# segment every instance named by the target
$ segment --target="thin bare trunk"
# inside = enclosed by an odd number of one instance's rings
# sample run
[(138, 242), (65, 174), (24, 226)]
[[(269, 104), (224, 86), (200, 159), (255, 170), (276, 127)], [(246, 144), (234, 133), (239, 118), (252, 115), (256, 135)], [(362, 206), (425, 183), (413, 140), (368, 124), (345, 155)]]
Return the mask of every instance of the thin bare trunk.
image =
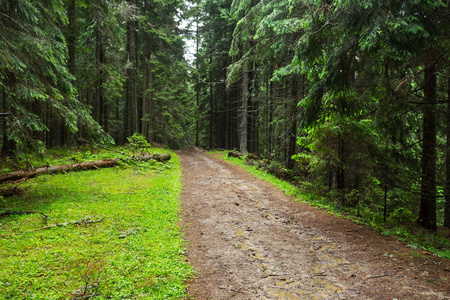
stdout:
[[(131, 20), (127, 20), (127, 46), (128, 62), (129, 66), (127, 72), (127, 77), (125, 86), (126, 92), (126, 108), (125, 112), (126, 130), (125, 132), (126, 136), (130, 136), (138, 130), (138, 117), (137, 110), (138, 112), (137, 101), (137, 91), (136, 86), (137, 74), (136, 41), (137, 43), (136, 31), (136, 27), (137, 21)], [(128, 0), (131, 5), (135, 4), (135, 0)]]
[(244, 70), (243, 74), (242, 85), (242, 94), (241, 113), (240, 136), (240, 152), (245, 154), (248, 150), (248, 113), (249, 81), (249, 77), (248, 70)]
[(299, 83), (295, 77), (292, 83), (292, 98), (290, 112), (290, 119), (289, 142), (288, 150), (287, 169), (293, 169), (295, 161), (292, 157), (296, 153), (297, 135), (297, 113), (298, 107), (297, 109), (298, 97), (299, 93), (298, 92), (298, 87)]
[[(213, 149), (213, 138), (214, 118), (214, 110), (213, 112), (214, 106), (214, 101), (213, 80), (213, 73), (211, 69), (210, 68), (209, 77), (210, 90), (209, 117), (210, 120), (209, 125), (209, 149)], [(210, 53), (210, 64), (212, 67), (212, 46), (211, 44)]]
[[(143, 42), (143, 55), (142, 70), (143, 74), (142, 85), (142, 103), (141, 134), (149, 141), (149, 124), (151, 120), (149, 119), (151, 95), (150, 87), (151, 59), (151, 55), (150, 36), (148, 32), (147, 33), (144, 28), (142, 44)], [(144, 15), (146, 15), (149, 9), (148, 8), (149, 3), (144, 1)]]

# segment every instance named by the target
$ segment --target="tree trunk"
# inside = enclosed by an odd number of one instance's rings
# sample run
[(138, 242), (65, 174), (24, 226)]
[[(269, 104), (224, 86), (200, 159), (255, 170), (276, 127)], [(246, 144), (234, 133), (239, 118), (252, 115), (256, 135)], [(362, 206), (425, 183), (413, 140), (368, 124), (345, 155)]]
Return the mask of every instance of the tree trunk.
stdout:
[(423, 140), (422, 159), (421, 163), (422, 167), (421, 194), (420, 208), (418, 222), (420, 224), (426, 228), (433, 231), (437, 229), (436, 218), (436, 162), (437, 158), (436, 153), (436, 94), (436, 81), (437, 83), (434, 55), (429, 54), (427, 58), (424, 74), (424, 92), (425, 102), (423, 105)]
[(104, 96), (104, 92), (103, 85), (105, 81), (105, 74), (103, 68), (106, 62), (105, 59), (105, 48), (102, 37), (100, 37), (99, 54), (99, 81), (98, 85), (99, 93), (99, 99), (100, 119), (100, 123), (104, 130), (108, 131), (108, 113), (107, 104)]
[[(142, 42), (143, 44), (143, 55), (142, 70), (143, 74), (142, 85), (142, 109), (141, 134), (148, 140), (150, 140), (149, 132), (151, 119), (150, 118), (150, 110), (152, 98), (151, 85), (151, 40), (150, 35), (144, 27), (143, 38)], [(144, 15), (147, 15), (149, 8), (149, 4), (146, 0), (144, 3)]]
[(289, 133), (288, 159), (287, 162), (287, 169), (293, 169), (295, 162), (292, 156), (296, 154), (297, 134), (297, 113), (298, 107), (297, 109), (298, 97), (298, 87), (299, 83), (295, 78), (292, 82), (292, 99), (290, 111), (291, 114), (289, 120), (290, 118), (291, 125)]
[[(137, 115), (137, 92), (136, 88), (137, 72), (137, 64), (136, 51), (137, 47), (136, 42), (137, 41), (136, 34), (136, 21), (132, 20), (127, 20), (127, 46), (128, 62), (129, 66), (127, 71), (127, 75), (125, 87), (126, 105), (125, 115), (126, 123), (125, 130), (126, 137), (133, 135), (133, 133), (137, 132), (138, 127), (137, 124), (138, 120)], [(128, 0), (131, 6), (135, 4), (135, 0)]]
[(249, 81), (249, 77), (248, 70), (244, 70), (243, 74), (242, 85), (242, 94), (241, 113), (240, 136), (240, 152), (243, 153), (247, 153), (248, 147), (248, 107)]
[(197, 13), (196, 20), (196, 54), (195, 58), (196, 66), (196, 137), (195, 144), (198, 148), (199, 144), (199, 119), (200, 111), (199, 107), (200, 103), (200, 94), (199, 63), (199, 41), (200, 37), (199, 32), (199, 22), (198, 15)]
[(68, 59), (68, 63), (67, 63), (69, 71), (71, 74), (75, 75), (75, 58), (76, 60), (75, 53), (76, 33), (75, 29), (76, 29), (75, 25), (76, 17), (75, 15), (76, 11), (76, 0), (69, 0), (68, 9), (67, 11), (68, 15), (68, 22), (69, 20), (68, 27), (67, 47), (69, 56)]
[(213, 76), (212, 68), (211, 67), (213, 63), (212, 60), (212, 46), (210, 42), (210, 60), (209, 83), (210, 87), (209, 108), (209, 149), (213, 149), (213, 138), (214, 118), (214, 113), (213, 108), (214, 110), (213, 104), (214, 106)]
[[(257, 82), (254, 80), (255, 74), (253, 71), (249, 73), (249, 80), (248, 103), (248, 114), (249, 118), (248, 123), (249, 124), (248, 129), (248, 137), (250, 138), (248, 142), (248, 151), (252, 153), (256, 153), (257, 151), (256, 139), (257, 131), (257, 117), (258, 112), (257, 107), (257, 102), (253, 95), (253, 91), (257, 90)], [(253, 65), (252, 70), (256, 69)]]
[(344, 193), (346, 186), (345, 173), (344, 164), (345, 166), (344, 155), (344, 141), (341, 135), (342, 134), (339, 134), (338, 143), (338, 166), (336, 175), (337, 187), (340, 193), (339, 196), (339, 201), (342, 206), (344, 203)]
[(231, 133), (230, 127), (231, 127), (232, 120), (230, 120), (232, 115), (230, 109), (231, 111), (230, 99), (230, 95), (229, 90), (228, 90), (225, 85), (224, 89), (225, 95), (225, 138), (225, 149), (231, 149), (231, 142), (230, 144), (231, 136), (230, 137)]
[[(6, 159), (6, 157), (11, 157), (16, 158), (16, 143), (8, 138), (8, 134), (7, 132), (8, 126), (7, 117), (1, 117), (3, 138), (2, 143), (2, 147), (0, 157), (1, 161), (2, 160)], [(3, 112), (9, 112), (13, 109), (7, 104), (6, 98), (6, 94), (5, 91), (1, 90), (0, 93), (2, 109)]]
[[(133, 27), (134, 29), (133, 33), (134, 35), (134, 62), (135, 60), (134, 67), (134, 96), (134, 106), (135, 108), (133, 112), (134, 116), (133, 127), (133, 134), (139, 132), (140, 132), (140, 109), (142, 105), (140, 101), (141, 99), (139, 93), (138, 70), (140, 70), (139, 61), (140, 58), (139, 53), (139, 35), (138, 33), (140, 29), (139, 26), (139, 20), (135, 18)], [(137, 8), (141, 7), (139, 6), (140, 0), (135, 0), (134, 4)]]
[(268, 129), (268, 143), (269, 153), (272, 154), (274, 149), (274, 125), (273, 127), (275, 105), (276, 87), (276, 83), (274, 82), (270, 82), (269, 85), (270, 90), (269, 93), (268, 104), (269, 102), (268, 121), (269, 126)]
[[(68, 55), (67, 67), (69, 71), (72, 75), (76, 76), (75, 72), (76, 72), (75, 68), (76, 56), (76, 44), (78, 31), (77, 33), (76, 28), (76, 0), (69, 0), (67, 4), (67, 11), (68, 23), (66, 28), (67, 32), (66, 35)], [(70, 138), (70, 133), (63, 122), (61, 125), (61, 140), (63, 144), (69, 144)], [(44, 132), (40, 140), (44, 141)]]
[(445, 191), (444, 189), (445, 197), (444, 222), (444, 226), (450, 228), (450, 74), (448, 77), (447, 95), (448, 99), (447, 106), (447, 130), (446, 153), (446, 163), (445, 161), (446, 169), (446, 174)]
[(103, 85), (104, 81), (104, 75), (103, 66), (105, 62), (105, 51), (103, 43), (103, 39), (101, 31), (101, 23), (100, 19), (97, 19), (96, 34), (96, 40), (97, 66), (97, 76), (95, 94), (94, 116), (99, 125), (105, 128), (107, 121), (105, 110), (106, 106), (104, 99)]

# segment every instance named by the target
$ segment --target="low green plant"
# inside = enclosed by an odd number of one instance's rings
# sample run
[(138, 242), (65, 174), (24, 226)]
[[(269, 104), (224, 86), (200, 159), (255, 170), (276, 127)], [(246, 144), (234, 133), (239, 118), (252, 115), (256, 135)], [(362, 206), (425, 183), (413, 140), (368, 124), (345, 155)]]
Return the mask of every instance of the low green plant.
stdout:
[(134, 133), (133, 136), (127, 138), (130, 147), (135, 151), (137, 151), (142, 148), (147, 148), (151, 147), (147, 140), (146, 139), (143, 135), (138, 133)]
[[(19, 211), (38, 211), (46, 214), (48, 219), (39, 214), (8, 215), (0, 217), (0, 299), (179, 299), (186, 296), (185, 282), (193, 273), (192, 268), (187, 264), (183, 255), (185, 244), (179, 226), (179, 199), (181, 191), (181, 173), (178, 155), (171, 152), (172, 159), (164, 163), (148, 163), (152, 167), (140, 168), (138, 172), (127, 165), (114, 168), (42, 176), (32, 179), (26, 192), (22, 195), (4, 199), (0, 204), (1, 209)], [(98, 152), (98, 156), (107, 155)]]

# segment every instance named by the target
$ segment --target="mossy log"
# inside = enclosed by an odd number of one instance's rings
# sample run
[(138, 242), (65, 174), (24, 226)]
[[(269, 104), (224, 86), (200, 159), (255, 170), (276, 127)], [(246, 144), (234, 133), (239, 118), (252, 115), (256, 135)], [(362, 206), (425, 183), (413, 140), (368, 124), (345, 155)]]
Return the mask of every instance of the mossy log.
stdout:
[[(75, 171), (96, 169), (113, 167), (119, 165), (120, 158), (113, 159), (101, 160), (64, 165), (42, 167), (34, 169), (28, 170), (21, 170), (1, 175), (0, 176), (0, 183), (2, 183), (32, 178), (42, 174), (49, 174), (67, 172)], [(157, 154), (138, 156), (132, 158), (133, 160), (142, 161), (154, 160), (161, 161), (167, 161), (171, 159), (171, 155), (168, 153), (161, 154)]]

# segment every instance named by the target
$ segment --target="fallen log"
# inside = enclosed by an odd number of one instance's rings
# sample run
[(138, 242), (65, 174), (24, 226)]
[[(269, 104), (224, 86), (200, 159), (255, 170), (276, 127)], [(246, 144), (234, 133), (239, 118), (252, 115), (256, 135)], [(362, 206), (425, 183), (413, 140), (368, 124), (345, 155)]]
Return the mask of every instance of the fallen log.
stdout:
[(257, 160), (258, 158), (255, 154), (249, 153), (245, 154), (238, 152), (228, 152), (228, 157), (232, 157), (241, 159), (241, 157), (246, 156), (247, 159)]
[(241, 159), (241, 158), (244, 154), (237, 152), (228, 152), (228, 158), (232, 157)]
[[(67, 165), (51, 166), (43, 167), (30, 170), (21, 170), (1, 175), (0, 176), (0, 183), (14, 181), (26, 178), (26, 179), (33, 178), (39, 175), (44, 174), (49, 174), (65, 172), (73, 171), (88, 170), (104, 168), (113, 167), (118, 165), (121, 160), (120, 158), (113, 159), (101, 160), (79, 163)], [(134, 157), (131, 159), (141, 161), (156, 160), (161, 162), (170, 160), (172, 156), (168, 153), (161, 154), (157, 154)]]
[(155, 154), (143, 155), (135, 157), (132, 158), (138, 161), (142, 161), (155, 160), (160, 162), (167, 161), (171, 159), (171, 155), (168, 153), (164, 153), (160, 154)]

